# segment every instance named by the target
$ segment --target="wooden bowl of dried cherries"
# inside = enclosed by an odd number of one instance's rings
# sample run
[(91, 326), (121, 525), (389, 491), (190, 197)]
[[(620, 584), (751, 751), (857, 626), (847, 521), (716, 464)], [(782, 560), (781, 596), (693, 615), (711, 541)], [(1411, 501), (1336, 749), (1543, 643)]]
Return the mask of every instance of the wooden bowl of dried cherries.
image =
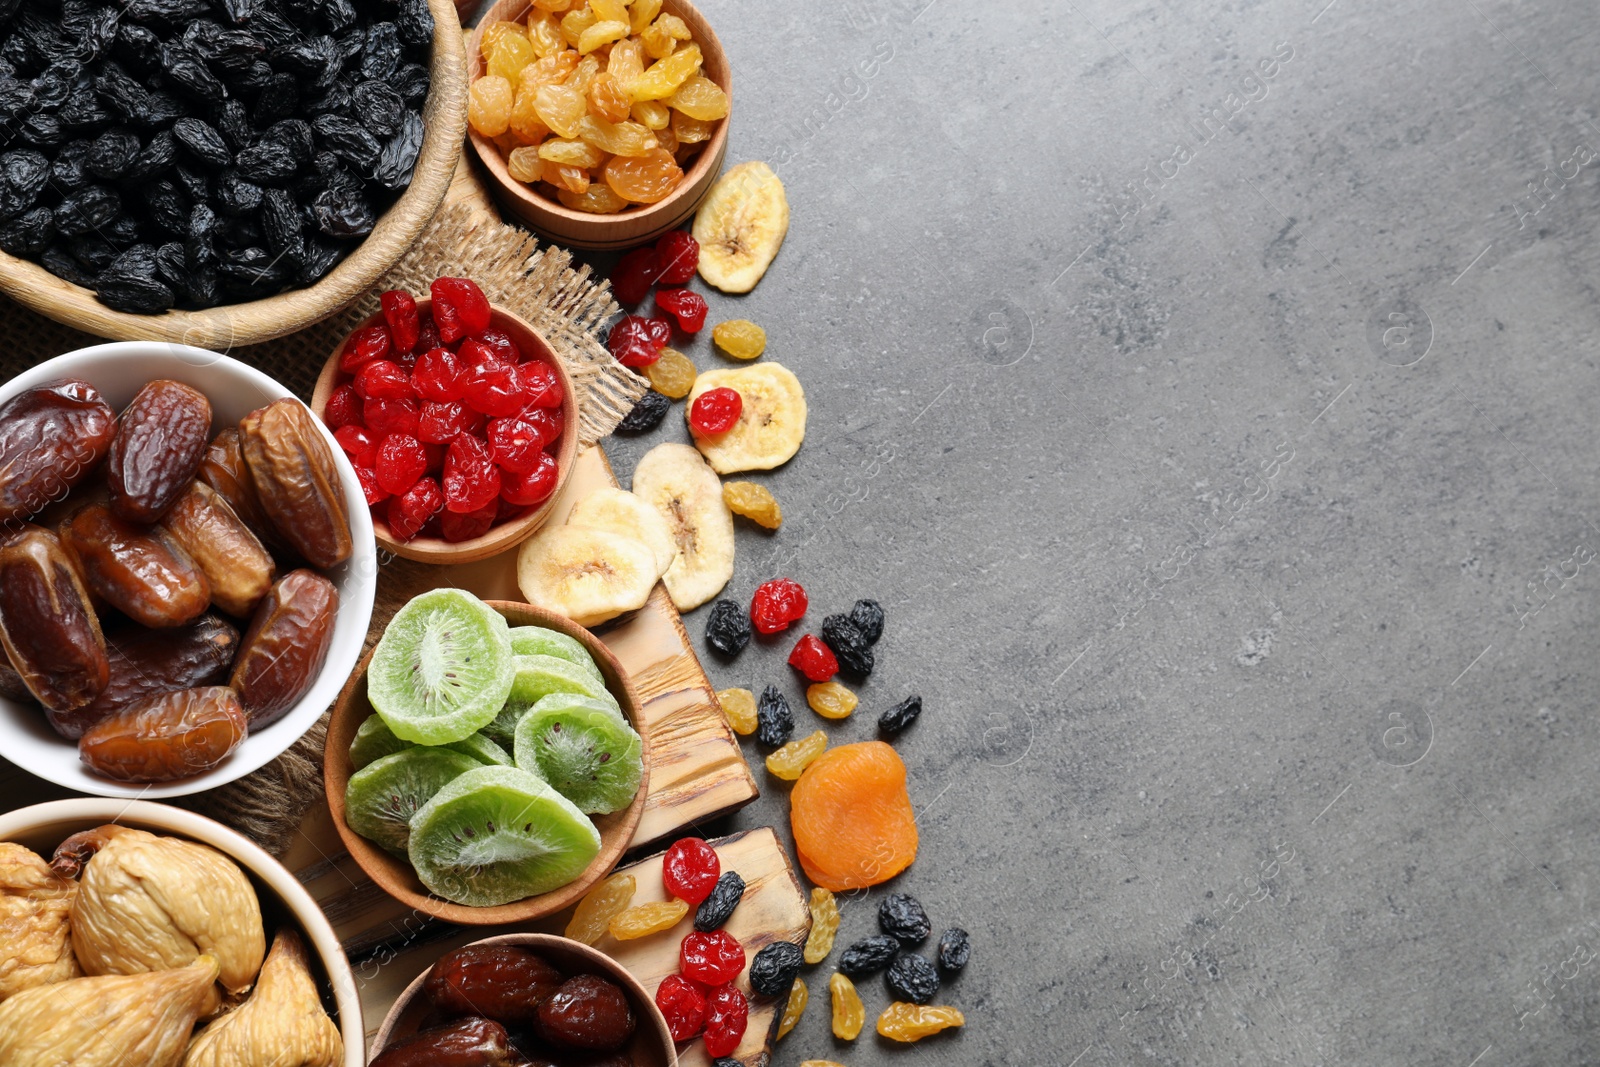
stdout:
[(572, 468), (577, 448), (578, 398), (568, 371), (538, 331), (518, 315), (493, 305), (470, 278), (438, 278), (422, 300), (398, 290), (382, 293), (381, 310), (364, 321), (328, 359), (315, 387), (311, 407), (334, 434), (362, 482), (378, 546), (401, 557), (438, 564), (465, 563), (500, 553), (530, 536), (544, 523)]

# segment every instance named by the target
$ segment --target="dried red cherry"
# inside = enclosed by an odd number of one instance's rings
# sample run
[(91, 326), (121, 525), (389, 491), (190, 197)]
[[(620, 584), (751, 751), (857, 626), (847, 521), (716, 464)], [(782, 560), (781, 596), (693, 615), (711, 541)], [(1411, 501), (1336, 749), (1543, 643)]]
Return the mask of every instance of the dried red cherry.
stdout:
[(416, 537), (423, 527), (444, 508), (444, 497), (440, 484), (428, 476), (420, 479), (403, 495), (391, 498), (388, 504), (387, 519), (391, 534), (397, 541), (408, 541)]
[(502, 362), (513, 363), (521, 363), (524, 354), (511, 336), (503, 330), (491, 326), (479, 333), (476, 340), (495, 353)]
[(363, 405), (363, 420), (367, 428), (379, 437), (395, 433), (415, 434), (417, 429), (418, 408), (416, 400), (409, 398), (393, 399), (376, 398), (366, 400)]
[(461, 433), (467, 432), (474, 418), (482, 418), (458, 402), (423, 401), (417, 422), (416, 437), (424, 443), (445, 444)]
[(334, 435), (343, 450), (357, 468), (372, 468), (379, 439), (363, 427), (355, 424), (347, 424), (335, 430)]
[(720, 875), (720, 861), (715, 851), (703, 839), (688, 837), (679, 840), (667, 849), (663, 862), (663, 883), (667, 891), (692, 905), (697, 905), (711, 893)]
[(373, 466), (380, 486), (390, 494), (402, 494), (411, 488), (425, 473), (427, 466), (427, 458), (421, 442), (414, 436), (403, 434), (392, 434), (385, 438), (379, 446)]
[(657, 305), (674, 316), (680, 329), (687, 333), (695, 333), (703, 328), (708, 314), (708, 305), (703, 297), (685, 288), (657, 289), (655, 298)]
[(541, 410), (492, 420), (487, 427), (487, 440), (493, 460), (505, 471), (525, 474), (537, 467), (545, 445), (555, 437), (548, 414)]
[(555, 369), (547, 363), (536, 360), (521, 364), (518, 369), (522, 387), (524, 408), (558, 408), (564, 399), (564, 391)]
[(507, 472), (502, 474), (500, 492), (503, 499), (508, 503), (521, 507), (533, 506), (541, 503), (553, 493), (558, 480), (559, 470), (557, 461), (547, 453), (542, 453), (531, 470), (525, 473)]
[(707, 986), (718, 986), (730, 983), (743, 971), (745, 963), (744, 949), (738, 940), (724, 930), (715, 930), (708, 932), (695, 931), (687, 935), (680, 944), (680, 971), (686, 977)]
[(323, 420), (331, 430), (336, 430), (343, 426), (362, 423), (362, 399), (352, 384), (347, 383), (334, 388), (325, 406)]
[(384, 490), (378, 483), (375, 471), (368, 467), (358, 467), (354, 468), (358, 481), (362, 488), (365, 499), (369, 506), (374, 506), (389, 498), (390, 494)]
[(442, 277), (433, 281), (430, 287), (434, 314), (442, 339), (448, 344), (467, 336), (479, 334), (489, 326), (492, 314), (489, 302), (477, 284), (469, 279)]
[(657, 283), (668, 285), (683, 285), (693, 277), (697, 269), (700, 250), (699, 243), (689, 232), (678, 230), (669, 230), (658, 239), (655, 248), (655, 256), (658, 267)]
[(375, 360), (365, 363), (356, 373), (354, 384), (357, 393), (366, 399), (402, 399), (412, 396), (411, 378), (399, 364), (389, 360)]
[(348, 373), (353, 373), (363, 365), (375, 360), (388, 358), (392, 351), (391, 336), (386, 326), (375, 324), (357, 330), (350, 336), (340, 357), (340, 369)]
[(806, 634), (798, 642), (788, 658), (788, 663), (800, 671), (809, 681), (818, 683), (827, 681), (837, 674), (839, 667), (838, 662), (834, 654), (822, 641), (812, 634)]
[(699, 1035), (704, 1025), (707, 1004), (703, 990), (692, 981), (675, 974), (664, 978), (657, 990), (655, 1001), (666, 1020), (673, 1040), (677, 1042), (685, 1042)]
[(655, 250), (647, 246), (635, 249), (623, 255), (613, 269), (610, 277), (613, 291), (620, 303), (637, 304), (643, 300), (657, 277), (659, 270)]
[(400, 353), (410, 353), (415, 349), (419, 334), (419, 322), (417, 308), (414, 298), (407, 292), (400, 290), (392, 290), (381, 293), (380, 304), (383, 316), (388, 326), (394, 350)]
[(484, 535), (492, 528), (498, 515), (499, 501), (495, 500), (482, 509), (474, 512), (463, 514), (454, 512), (447, 509), (439, 514), (441, 535), (444, 540), (454, 543), (470, 540)]
[(736, 1049), (745, 1032), (748, 1021), (748, 1002), (743, 994), (729, 984), (710, 991), (707, 997), (707, 1013), (704, 1037), (706, 1052), (714, 1058), (728, 1055)]
[(457, 354), (444, 347), (436, 347), (428, 350), (419, 357), (412, 372), (412, 384), (416, 394), (424, 400), (442, 402), (461, 400), (463, 393), (464, 365)]
[(808, 599), (802, 586), (792, 580), (781, 578), (764, 583), (758, 587), (752, 598), (750, 613), (752, 623), (759, 633), (772, 634), (782, 631), (791, 623), (803, 617), (808, 607)]
[(474, 437), (463, 434), (456, 437), (449, 445), (444, 464), (442, 480), (446, 506), (449, 510), (461, 513), (475, 512), (489, 505), (499, 496), (501, 489), (501, 476), (491, 457), (486, 444)]
[(742, 411), (742, 396), (731, 388), (719, 387), (707, 391), (699, 396), (690, 407), (689, 420), (692, 430), (699, 435), (708, 436), (724, 433), (736, 424)]
[(521, 381), (515, 366), (495, 361), (486, 360), (472, 364), (467, 371), (464, 380), (463, 396), (467, 404), (475, 410), (492, 417), (511, 415), (522, 408)]

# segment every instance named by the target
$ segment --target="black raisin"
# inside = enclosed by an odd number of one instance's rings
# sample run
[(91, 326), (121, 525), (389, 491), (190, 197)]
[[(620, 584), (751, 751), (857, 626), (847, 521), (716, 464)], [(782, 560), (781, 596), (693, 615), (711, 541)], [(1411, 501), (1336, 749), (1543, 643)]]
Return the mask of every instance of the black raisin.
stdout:
[(181, 292), (188, 288), (189, 281), (184, 244), (180, 242), (168, 242), (155, 251), (155, 267), (158, 278), (176, 292)]
[(294, 280), (299, 287), (308, 287), (323, 278), (351, 250), (349, 245), (329, 240), (313, 233), (306, 243), (305, 251), (295, 269)]
[(246, 180), (233, 170), (220, 175), (216, 187), (214, 203), (218, 211), (232, 215), (245, 215), (255, 212), (259, 207), (263, 198), (262, 187)]
[(136, 114), (131, 121), (141, 128), (153, 130), (167, 127), (179, 118), (191, 114), (191, 106), (178, 96), (160, 91), (149, 93), (145, 110)]
[(221, 70), (245, 70), (265, 49), (265, 45), (255, 34), (243, 29), (228, 29), (213, 21), (201, 20), (191, 24), (184, 30), (183, 42), (206, 62), (216, 63)]
[(185, 294), (189, 302), (195, 306), (205, 308), (213, 307), (220, 303), (219, 274), (215, 268), (209, 266), (198, 270), (191, 272), (189, 284)]
[[(104, 238), (97, 233), (81, 236), (66, 243), (67, 247), (73, 256), (90, 271), (97, 274), (106, 268), (117, 255), (117, 250)], [(59, 231), (59, 218), (57, 223)]]
[(161, 67), (161, 40), (152, 30), (124, 19), (117, 29), (117, 39), (114, 51), (116, 56), (134, 70), (147, 74), (153, 73)]
[(19, 132), (23, 141), (34, 146), (44, 148), (62, 144), (67, 138), (67, 133), (56, 114), (50, 113), (39, 113), (30, 116), (24, 121)]
[(355, 119), (374, 137), (387, 138), (400, 130), (406, 111), (406, 104), (397, 92), (384, 83), (376, 81), (366, 81), (352, 88), (350, 105)]
[(399, 0), (398, 26), (399, 36), (406, 43), (414, 46), (425, 47), (431, 45), (435, 24), (427, 0)]
[(931, 932), (931, 923), (921, 903), (909, 894), (899, 893), (884, 898), (879, 904), (879, 924), (884, 933), (894, 937), (903, 943), (911, 945), (918, 944), (925, 940)]
[(344, 81), (336, 81), (324, 90), (303, 95), (300, 111), (311, 116), (327, 113), (341, 113), (347, 110), (350, 104), (350, 88)]
[(113, 116), (92, 91), (77, 91), (58, 109), (57, 116), (64, 129), (73, 134), (89, 134), (104, 127), (113, 121)]
[(623, 418), (616, 428), (617, 432), (627, 434), (640, 434), (652, 431), (658, 427), (671, 407), (671, 400), (663, 394), (650, 389), (643, 395), (628, 415)]
[(231, 86), (235, 91), (248, 97), (262, 92), (277, 73), (267, 62), (257, 59), (232, 76)]
[(217, 111), (216, 126), (231, 152), (240, 151), (255, 140), (256, 131), (247, 107), (242, 100), (228, 98)]
[(336, 115), (319, 115), (312, 121), (311, 126), (318, 145), (325, 150), (331, 151), (361, 170), (369, 169), (377, 160), (381, 147), (376, 139), (363, 128), (352, 120)]
[(372, 175), (374, 181), (386, 189), (397, 190), (409, 186), (425, 134), (425, 129), (422, 119), (414, 112), (408, 112), (404, 115), (400, 130), (384, 144), (378, 161)]
[(55, 236), (55, 224), (53, 212), (47, 207), (38, 207), (24, 213), (0, 225), (0, 248), (12, 255), (31, 258), (42, 252)]
[(299, 168), (293, 151), (280, 137), (263, 136), (239, 153), (236, 160), (238, 168), (261, 182), (278, 182), (293, 176)]
[(123, 176), (129, 179), (138, 180), (163, 174), (171, 168), (176, 161), (178, 153), (178, 141), (170, 130), (164, 130), (155, 134), (139, 153)]
[(940, 984), (938, 971), (930, 961), (917, 953), (903, 952), (895, 958), (886, 972), (885, 981), (896, 1000), (920, 1004), (930, 1003), (937, 994)]
[(820, 630), (821, 639), (834, 653), (844, 674), (860, 679), (870, 674), (874, 665), (874, 657), (870, 645), (862, 631), (847, 615), (838, 614), (825, 617)]
[(156, 22), (175, 27), (194, 19), (202, 18), (210, 14), (209, 0), (126, 0), (125, 7), (127, 16), (139, 22)]
[(53, 274), (65, 281), (86, 288), (92, 288), (95, 283), (95, 275), (82, 267), (72, 255), (59, 245), (53, 245), (42, 252), (40, 263)]
[(81, 68), (75, 63), (64, 63), (57, 60), (31, 82), (36, 106), (52, 111), (56, 110), (68, 99)]
[(363, 236), (371, 231), (376, 222), (376, 215), (370, 202), (362, 192), (328, 189), (314, 198), (310, 207), (318, 228), (324, 233), (333, 237), (346, 237)]
[(227, 95), (227, 90), (199, 56), (184, 46), (170, 42), (163, 45), (161, 51), (161, 65), (168, 81), (203, 101), (219, 101)]
[(922, 698), (918, 695), (912, 695), (882, 713), (878, 721), (879, 730), (889, 735), (897, 734), (911, 725), (922, 712)]
[(268, 248), (276, 253), (297, 254), (303, 242), (304, 218), (298, 206), (287, 191), (275, 188), (266, 190), (260, 213), (260, 224)]
[(300, 97), (297, 80), (289, 73), (275, 73), (261, 90), (256, 100), (253, 117), (258, 125), (268, 125), (296, 114)]
[(258, 0), (220, 0), (221, 5), (230, 21), (236, 25), (247, 23), (256, 15)]
[(185, 245), (186, 265), (191, 274), (203, 268), (214, 266), (216, 262), (214, 238), (219, 228), (219, 221), (214, 211), (206, 204), (194, 205), (188, 222)]
[(121, 196), (115, 190), (99, 184), (90, 184), (63, 197), (55, 210), (56, 228), (63, 234), (69, 236), (83, 235), (106, 225), (123, 210)]
[(148, 110), (150, 93), (120, 65), (113, 60), (102, 64), (94, 80), (94, 88), (100, 99), (109, 109), (130, 121)]
[(316, 153), (314, 134), (308, 122), (297, 118), (289, 118), (275, 123), (266, 131), (268, 136), (280, 140), (291, 152), (298, 166), (304, 167), (310, 163)]
[(178, 119), (173, 125), (172, 131), (179, 143), (203, 164), (214, 169), (221, 169), (233, 164), (233, 156), (222, 136), (214, 126), (198, 118), (187, 117)]
[(708, 932), (722, 927), (732, 915), (742, 899), (746, 886), (744, 879), (735, 871), (725, 871), (720, 876), (712, 891), (701, 903), (695, 912), (694, 925), (697, 930)]
[(431, 85), (430, 73), (426, 67), (416, 63), (409, 63), (402, 67), (390, 82), (407, 104), (413, 107), (420, 107), (426, 99)]
[(937, 961), (939, 969), (949, 974), (960, 973), (970, 960), (971, 950), (969, 935), (964, 929), (956, 927), (945, 930), (938, 943)]
[(280, 284), (287, 279), (287, 269), (283, 263), (264, 248), (252, 247), (226, 251), (221, 257), (219, 271), (224, 280), (245, 289), (255, 289), (259, 287)]
[(786, 697), (776, 686), (768, 685), (762, 692), (758, 700), (757, 709), (758, 724), (757, 729), (757, 738), (760, 744), (772, 748), (780, 747), (791, 739), (794, 727), (794, 718)]
[(204, 170), (179, 163), (171, 172), (174, 179), (193, 201), (200, 202), (209, 201), (211, 197), (211, 188), (209, 176)]
[(332, 37), (325, 34), (298, 40), (274, 50), (271, 60), (276, 68), (294, 73), (306, 84), (319, 84), (323, 87), (333, 82), (328, 70), (337, 71), (336, 46)]
[(115, 179), (124, 176), (137, 159), (142, 149), (139, 136), (125, 127), (114, 127), (104, 131), (90, 143), (90, 147), (85, 163), (88, 169), (100, 178)]
[(706, 641), (711, 648), (726, 657), (735, 657), (748, 645), (752, 635), (752, 628), (748, 614), (742, 605), (725, 597), (714, 604), (707, 620)]
[(757, 996), (767, 998), (787, 997), (803, 962), (803, 951), (800, 945), (787, 942), (773, 942), (756, 953), (749, 966), (748, 979), (752, 990)]
[(107, 241), (120, 248), (125, 248), (141, 239), (142, 228), (138, 218), (131, 214), (119, 214), (100, 231)]
[(322, 0), (320, 12), (322, 19), (329, 29), (338, 32), (350, 27), (357, 20), (357, 12), (351, 0)]
[(171, 234), (181, 234), (186, 231), (190, 212), (189, 206), (182, 194), (171, 181), (161, 180), (146, 186), (143, 191), (145, 201), (151, 220)]
[(155, 314), (169, 309), (175, 304), (175, 296), (171, 289), (154, 277), (131, 274), (118, 274), (108, 271), (101, 274), (96, 281), (97, 294), (101, 302), (114, 310), (142, 314)]
[(712, 1061), (712, 1067), (744, 1067), (743, 1062), (731, 1057), (720, 1057)]
[(840, 957), (838, 969), (847, 976), (853, 978), (875, 973), (886, 968), (901, 950), (899, 940), (886, 935), (874, 935), (851, 944)]
[(876, 644), (882, 635), (885, 619), (884, 610), (878, 601), (870, 599), (862, 599), (855, 602), (849, 617), (869, 645)]
[(51, 177), (51, 163), (44, 155), (32, 150), (20, 149), (0, 155), (0, 219), (15, 216), (34, 206)]
[(398, 67), (402, 53), (397, 26), (391, 22), (379, 22), (368, 28), (366, 46), (361, 56), (360, 73), (362, 78), (368, 80), (387, 80)]

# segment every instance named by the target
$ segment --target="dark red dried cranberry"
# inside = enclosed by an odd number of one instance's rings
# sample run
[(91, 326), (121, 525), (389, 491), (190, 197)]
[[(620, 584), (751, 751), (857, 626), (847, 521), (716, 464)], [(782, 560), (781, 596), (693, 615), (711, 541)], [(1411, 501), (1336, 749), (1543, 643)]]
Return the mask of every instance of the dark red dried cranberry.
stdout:
[(657, 282), (666, 285), (683, 285), (693, 277), (697, 269), (700, 250), (699, 243), (689, 232), (671, 229), (659, 238), (655, 247), (655, 257), (658, 268)]
[(736, 424), (742, 412), (742, 396), (735, 390), (724, 387), (709, 389), (700, 395), (690, 407), (689, 422), (692, 430), (700, 436), (712, 436), (727, 432)]
[(832, 678), (838, 671), (838, 663), (832, 651), (814, 635), (806, 634), (798, 642), (788, 658), (788, 663), (810, 681), (818, 683), (825, 682)]
[(388, 326), (394, 350), (401, 353), (413, 353), (419, 337), (419, 320), (416, 302), (410, 293), (400, 290), (392, 290), (381, 293), (380, 302), (383, 316)]
[(668, 892), (693, 905), (697, 905), (711, 893), (717, 882), (721, 869), (718, 855), (702, 838), (687, 837), (677, 841), (667, 849), (663, 862), (663, 884)]

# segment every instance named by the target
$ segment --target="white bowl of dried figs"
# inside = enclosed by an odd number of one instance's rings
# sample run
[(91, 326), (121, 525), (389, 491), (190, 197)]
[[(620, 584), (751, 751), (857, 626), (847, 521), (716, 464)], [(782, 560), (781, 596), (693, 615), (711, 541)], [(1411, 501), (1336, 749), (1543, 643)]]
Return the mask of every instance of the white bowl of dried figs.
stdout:
[(44, 362), (0, 387), (0, 753), (19, 767), (67, 788), (100, 796), (162, 798), (213, 789), (256, 770), (290, 748), (332, 704), (364, 645), (376, 587), (377, 553), (364, 495), (348, 457), (309, 409), (274, 379), (237, 360), (207, 350), (161, 342), (125, 342), (85, 348)]
[(358, 988), (337, 936), (316, 902), (287, 869), (241, 835), (195, 813), (143, 801), (75, 799), (38, 804), (0, 815), (0, 892), (7, 900), (8, 957), (0, 961), (0, 1064), (122, 1063), (131, 1049), (144, 1053), (138, 1062), (205, 1067), (269, 1067), (289, 1063), (311, 1067), (361, 1067), (365, 1062), (365, 1035)]

